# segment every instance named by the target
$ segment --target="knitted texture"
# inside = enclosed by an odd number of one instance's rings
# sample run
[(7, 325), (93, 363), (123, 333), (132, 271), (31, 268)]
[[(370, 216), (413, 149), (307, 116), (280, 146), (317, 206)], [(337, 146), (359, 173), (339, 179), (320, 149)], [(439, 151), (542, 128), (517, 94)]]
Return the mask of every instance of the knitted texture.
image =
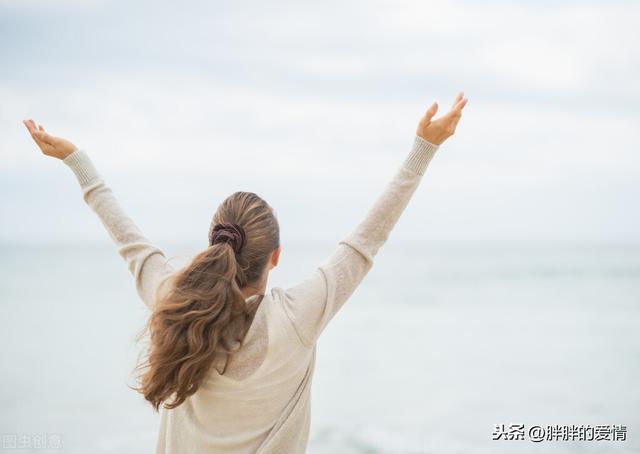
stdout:
[[(359, 224), (337, 245), (328, 258), (297, 284), (288, 288), (274, 287), (264, 295), (241, 349), (231, 357), (224, 376), (214, 366), (198, 391), (177, 408), (170, 410), (162, 409), (156, 452), (169, 454), (208, 453), (304, 453), (308, 442), (310, 422), (310, 388), (315, 365), (316, 342), (327, 325), (349, 298), (371, 268), (378, 250), (386, 241), (419, 184), (430, 161), (439, 147), (416, 135), (409, 152)], [(77, 149), (63, 160), (75, 174), (82, 190), (83, 199), (97, 215), (112, 239), (131, 273), (140, 298), (149, 308), (153, 308), (159, 283), (175, 270), (168, 263), (164, 252), (146, 238), (122, 207), (83, 149)]]

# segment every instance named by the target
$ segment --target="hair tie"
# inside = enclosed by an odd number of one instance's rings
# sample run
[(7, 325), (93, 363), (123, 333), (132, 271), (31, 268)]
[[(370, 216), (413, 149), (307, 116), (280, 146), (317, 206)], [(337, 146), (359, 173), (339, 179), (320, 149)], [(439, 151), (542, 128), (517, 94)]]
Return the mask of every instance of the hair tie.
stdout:
[(246, 242), (246, 237), (244, 229), (239, 224), (231, 223), (219, 223), (214, 225), (209, 234), (209, 245), (211, 246), (215, 244), (223, 242), (230, 243), (236, 254), (241, 252)]

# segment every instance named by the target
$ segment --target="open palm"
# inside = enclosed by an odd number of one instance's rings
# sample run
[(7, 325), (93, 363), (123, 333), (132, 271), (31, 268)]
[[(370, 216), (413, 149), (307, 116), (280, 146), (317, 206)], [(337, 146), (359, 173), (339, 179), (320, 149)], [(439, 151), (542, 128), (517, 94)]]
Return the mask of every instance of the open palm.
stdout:
[(436, 101), (431, 105), (419, 123), (416, 133), (417, 135), (434, 144), (439, 145), (445, 141), (449, 137), (454, 134), (458, 123), (461, 117), (462, 111), (468, 100), (464, 97), (464, 93), (460, 92), (456, 97), (450, 111), (444, 115), (435, 120), (433, 118), (438, 109), (438, 105)]
[(64, 159), (76, 149), (76, 146), (68, 140), (58, 137), (53, 136), (45, 131), (42, 125), (38, 125), (31, 119), (27, 120), (23, 120), (23, 122), (29, 131), (33, 139), (45, 155), (60, 159)]

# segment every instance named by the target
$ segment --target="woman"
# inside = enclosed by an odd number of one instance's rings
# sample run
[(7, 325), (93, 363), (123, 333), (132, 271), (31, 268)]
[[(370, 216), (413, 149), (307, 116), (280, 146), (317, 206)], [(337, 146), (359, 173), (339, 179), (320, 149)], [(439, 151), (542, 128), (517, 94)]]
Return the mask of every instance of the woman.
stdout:
[(276, 287), (266, 291), (269, 272), (278, 264), (280, 254), (279, 227), (272, 208), (254, 193), (236, 192), (223, 201), (215, 213), (209, 229), (208, 246), (181, 269), (173, 269), (163, 251), (149, 242), (123, 210), (85, 151), (66, 140), (49, 134), (32, 120), (24, 121), (32, 137), (45, 155), (61, 159), (75, 174), (86, 202), (96, 213), (111, 236), (134, 278), (139, 296), (151, 311), (147, 327), (150, 338), (148, 355), (139, 367), (142, 372), (138, 389), (161, 416), (157, 453), (302, 453), (306, 450), (310, 424), (310, 388), (315, 362), (316, 342), (323, 330), (371, 268), (376, 253), (386, 240), (418, 185), (429, 162), (440, 145), (453, 134), (467, 100), (459, 92), (449, 113), (434, 120), (438, 107), (434, 102), (420, 121), (410, 151), (393, 177), (360, 224), (340, 242), (328, 259), (297, 285), (285, 289)]

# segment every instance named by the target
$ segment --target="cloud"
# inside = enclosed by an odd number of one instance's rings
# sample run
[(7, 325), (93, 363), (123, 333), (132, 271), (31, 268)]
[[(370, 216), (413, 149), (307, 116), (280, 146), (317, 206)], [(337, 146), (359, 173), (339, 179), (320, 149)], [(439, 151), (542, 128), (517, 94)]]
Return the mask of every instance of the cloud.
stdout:
[[(339, 199), (364, 207), (381, 188), (410, 145), (417, 122), (433, 99), (445, 110), (456, 91), (463, 88), (471, 99), (457, 135), (441, 150), (425, 182), (424, 200), (439, 217), (427, 223), (439, 234), (465, 234), (464, 219), (474, 213), (475, 233), (534, 235), (542, 231), (568, 234), (587, 223), (586, 234), (611, 237), (638, 229), (638, 217), (627, 203), (640, 193), (640, 159), (637, 154), (640, 87), (637, 25), (640, 7), (633, 3), (610, 3), (454, 2), (358, 2), (194, 3), (188, 8), (167, 2), (107, 2), (67, 3), (55, 8), (35, 2), (0, 2), (0, 57), (10, 62), (0, 75), (0, 171), (5, 177), (3, 218), (12, 219), (0, 233), (8, 238), (21, 232), (18, 210), (26, 185), (53, 171), (53, 163), (38, 154), (19, 121), (30, 117), (89, 151), (101, 170), (127, 191), (128, 177), (170, 182), (170, 186), (134, 196), (171, 211), (180, 209), (181, 197), (193, 200), (180, 213), (192, 219), (191, 210), (204, 210), (234, 187), (256, 188), (297, 213), (292, 217), (302, 224), (314, 206), (336, 207), (342, 217), (355, 223), (357, 210), (342, 207)], [(211, 180), (229, 189), (197, 192)], [(158, 235), (170, 235), (177, 222), (165, 223)], [(447, 204), (456, 204), (456, 216), (448, 222)], [(461, 220), (459, 232), (450, 223)], [(155, 216), (146, 211), (141, 221)], [(592, 203), (580, 198), (587, 193)]]

